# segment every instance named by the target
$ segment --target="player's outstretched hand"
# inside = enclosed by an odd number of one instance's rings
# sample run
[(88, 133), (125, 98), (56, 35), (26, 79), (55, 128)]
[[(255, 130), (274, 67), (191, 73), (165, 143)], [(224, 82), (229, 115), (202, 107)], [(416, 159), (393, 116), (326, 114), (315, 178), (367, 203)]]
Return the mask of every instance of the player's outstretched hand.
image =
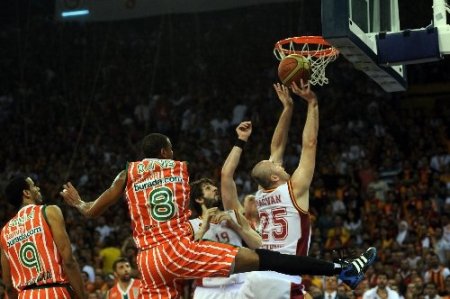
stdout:
[(78, 207), (82, 202), (81, 198), (76, 188), (69, 182), (63, 185), (64, 189), (59, 193), (67, 204), (74, 207)]
[(249, 136), (251, 135), (252, 129), (252, 125), (251, 121), (243, 121), (237, 126), (236, 131), (237, 134), (239, 139), (246, 141), (248, 141)]
[(291, 86), (293, 92), (304, 99), (309, 103), (316, 101), (317, 101), (317, 98), (315, 93), (311, 90), (310, 85), (309, 83), (304, 84), (303, 80), (301, 80), (300, 84), (300, 88), (294, 81)]
[(290, 94), (288, 87), (285, 86), (279, 83), (275, 83), (277, 84), (273, 84), (273, 86), (277, 94), (280, 101), (282, 102), (284, 108), (285, 107), (289, 107), (293, 105), (293, 100)]

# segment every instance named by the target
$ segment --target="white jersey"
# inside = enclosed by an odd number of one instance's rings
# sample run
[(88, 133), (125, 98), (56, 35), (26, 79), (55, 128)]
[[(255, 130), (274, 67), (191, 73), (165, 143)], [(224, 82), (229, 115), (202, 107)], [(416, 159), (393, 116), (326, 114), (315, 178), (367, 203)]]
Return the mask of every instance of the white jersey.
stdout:
[[(210, 240), (217, 242), (230, 244), (236, 246), (242, 247), (242, 238), (233, 230), (227, 227), (225, 221), (219, 223), (210, 223), (210, 226), (207, 232), (203, 235), (202, 239)], [(191, 224), (194, 234), (197, 233), (200, 228), (202, 223), (202, 219), (198, 218), (188, 220)], [(239, 224), (234, 210), (228, 210), (223, 213), (228, 213), (235, 222)]]
[[(233, 274), (228, 277), (215, 277), (203, 278), (197, 281), (197, 286), (194, 295), (194, 299), (220, 299), (235, 298), (235, 295), (238, 293), (240, 286), (244, 281), (245, 274), (242, 273), (238, 274)], [(226, 221), (222, 221), (221, 223), (215, 223), (211, 222), (208, 231), (203, 235), (202, 239), (204, 239), (232, 245), (242, 247), (242, 239), (239, 234), (226, 226)], [(189, 220), (195, 235), (201, 227), (202, 219), (198, 218)], [(223, 213), (228, 213), (233, 221), (239, 224), (234, 210), (228, 210)]]
[(307, 256), (310, 244), (311, 234), (311, 229), (310, 216), (308, 212), (301, 209), (298, 205), (294, 196), (293, 196), (291, 183), (290, 181), (272, 190), (259, 189), (255, 195), (257, 207), (260, 219), (260, 226), (259, 230), (262, 238), (262, 248), (287, 254), (303, 256)]
[[(291, 183), (288, 182), (272, 190), (259, 189), (255, 195), (255, 199), (260, 219), (260, 225), (259, 229), (262, 239), (262, 248), (286, 254), (294, 255), (307, 256), (310, 244), (311, 232), (310, 216), (307, 211), (303, 211), (298, 205), (292, 191)], [(300, 276), (282, 274), (271, 271), (257, 271), (246, 274), (246, 280), (240, 290), (239, 299), (270, 298), (281, 299), (304, 298), (304, 287)]]

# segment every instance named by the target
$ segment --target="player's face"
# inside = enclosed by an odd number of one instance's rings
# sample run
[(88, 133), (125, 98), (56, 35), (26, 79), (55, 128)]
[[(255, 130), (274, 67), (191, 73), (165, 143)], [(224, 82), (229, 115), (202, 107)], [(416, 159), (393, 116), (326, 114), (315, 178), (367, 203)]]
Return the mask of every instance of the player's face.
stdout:
[(220, 199), (218, 188), (212, 184), (206, 183), (207, 184), (203, 184), (202, 188), (203, 196), (204, 203), (207, 208), (217, 207), (219, 203)]
[(41, 204), (42, 202), (42, 196), (40, 192), (40, 188), (39, 187), (35, 185), (34, 181), (29, 177), (26, 180), (29, 186), (29, 190), (32, 198), (35, 203)]
[(325, 280), (326, 286), (329, 290), (330, 289), (336, 290), (338, 285), (337, 280), (338, 279), (334, 276), (329, 276), (331, 277), (326, 277)]
[(173, 159), (173, 150), (172, 145), (170, 139), (167, 139), (168, 144), (167, 145), (165, 149), (166, 154), (168, 159)]
[(383, 288), (385, 288), (387, 284), (388, 279), (387, 279), (386, 275), (379, 275), (377, 279), (377, 281), (378, 287)]
[(244, 203), (244, 211), (246, 216), (253, 217), (258, 215), (258, 212), (256, 204), (255, 197), (253, 196), (249, 196), (245, 198)]
[(290, 176), (285, 170), (283, 166), (279, 164), (275, 163), (272, 163), (272, 173), (278, 176), (281, 180), (285, 181), (289, 180)]
[(129, 281), (131, 278), (131, 267), (129, 263), (127, 262), (121, 262), (116, 264), (115, 275), (120, 281), (125, 282)]

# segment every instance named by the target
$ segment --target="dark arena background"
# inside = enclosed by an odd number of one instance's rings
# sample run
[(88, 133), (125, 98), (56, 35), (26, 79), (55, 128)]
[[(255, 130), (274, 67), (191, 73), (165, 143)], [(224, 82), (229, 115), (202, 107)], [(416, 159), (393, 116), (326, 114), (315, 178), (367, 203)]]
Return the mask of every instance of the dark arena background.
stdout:
[[(90, 22), (88, 18), (61, 20), (56, 12), (56, 5), (49, 1), (2, 1), (0, 9), (0, 186), (2, 191), (10, 178), (18, 174), (29, 176), (39, 185), (46, 202), (59, 205), (63, 211), (74, 253), (83, 269), (94, 268), (95, 276), (86, 285), (91, 298), (101, 298), (114, 279), (103, 271), (100, 252), (106, 247), (118, 247), (126, 255), (133, 256), (128, 210), (125, 201), (97, 219), (86, 219), (65, 204), (59, 194), (63, 183), (70, 180), (88, 200), (93, 200), (112, 183), (115, 175), (130, 161), (141, 159), (140, 140), (150, 132), (159, 132), (171, 137), (175, 159), (189, 161), (191, 181), (205, 176), (220, 181), (221, 166), (234, 142), (236, 126), (243, 120), (252, 120), (253, 130), (235, 177), (241, 199), (258, 189), (249, 174), (256, 161), (269, 158), (270, 140), (282, 107), (271, 85), (277, 81), (278, 62), (272, 53), (275, 42), (285, 37), (307, 35), (321, 35), (321, 1), (276, 1), (209, 11), (171, 13), (111, 21)], [(388, 93), (341, 56), (326, 68), (329, 85), (312, 87), (320, 101), (320, 125), (316, 168), (310, 192), (310, 211), (313, 221), (313, 231), (309, 255), (332, 259), (335, 250), (350, 253), (358, 248), (377, 247), (379, 252), (377, 261), (358, 290), (348, 291), (342, 284), (337, 291), (359, 299), (365, 290), (377, 286), (377, 276), (386, 272), (389, 286), (405, 297), (410, 283), (417, 287), (415, 299), (427, 295), (431, 254), (436, 253), (443, 268), (450, 266), (450, 67), (448, 56), (439, 61), (407, 66), (407, 91)], [(306, 106), (299, 98), (294, 97), (295, 110), (285, 155), (285, 168), (291, 174), (298, 164)], [(431, 1), (399, 1), (401, 28), (420, 28), (430, 24), (432, 17)], [(320, 294), (323, 290), (322, 278), (304, 276), (303, 280), (311, 294)], [(2, 194), (0, 198), (0, 221), (2, 225), (14, 215)], [(450, 277), (438, 291), (443, 296), (450, 296)], [(402, 225), (407, 227), (408, 238), (403, 238)]]

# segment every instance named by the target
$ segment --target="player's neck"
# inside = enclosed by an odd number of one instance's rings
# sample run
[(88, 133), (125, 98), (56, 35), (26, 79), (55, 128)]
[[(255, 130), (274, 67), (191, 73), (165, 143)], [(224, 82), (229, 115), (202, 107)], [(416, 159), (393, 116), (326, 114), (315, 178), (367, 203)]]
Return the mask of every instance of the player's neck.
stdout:
[(126, 291), (128, 287), (131, 283), (132, 281), (132, 277), (131, 279), (127, 281), (123, 281), (119, 280), (118, 283), (120, 287), (121, 290), (122, 288), (122, 291)]
[(36, 204), (37, 203), (30, 199), (24, 199), (22, 202), (22, 204), (19, 209), (20, 209), (28, 205), (32, 204)]

